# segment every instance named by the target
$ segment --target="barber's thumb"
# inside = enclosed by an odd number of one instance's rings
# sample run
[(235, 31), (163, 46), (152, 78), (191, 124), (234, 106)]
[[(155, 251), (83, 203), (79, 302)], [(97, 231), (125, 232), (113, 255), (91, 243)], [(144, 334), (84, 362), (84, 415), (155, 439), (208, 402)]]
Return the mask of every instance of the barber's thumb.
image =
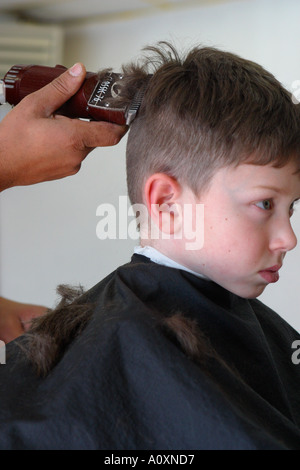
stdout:
[(82, 84), (86, 74), (85, 67), (80, 63), (76, 63), (76, 64), (52, 81), (38, 92), (41, 104), (40, 110), (44, 115), (49, 116), (58, 109), (77, 92)]

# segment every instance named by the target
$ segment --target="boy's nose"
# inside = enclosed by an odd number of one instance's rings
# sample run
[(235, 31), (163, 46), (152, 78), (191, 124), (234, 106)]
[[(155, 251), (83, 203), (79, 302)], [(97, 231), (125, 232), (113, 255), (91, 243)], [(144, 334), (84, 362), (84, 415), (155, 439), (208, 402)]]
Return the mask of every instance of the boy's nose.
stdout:
[(297, 244), (297, 238), (295, 234), (291, 225), (290, 220), (289, 220), (284, 223), (277, 224), (274, 228), (273, 235), (270, 242), (270, 251), (277, 251), (286, 252), (291, 250), (295, 248)]

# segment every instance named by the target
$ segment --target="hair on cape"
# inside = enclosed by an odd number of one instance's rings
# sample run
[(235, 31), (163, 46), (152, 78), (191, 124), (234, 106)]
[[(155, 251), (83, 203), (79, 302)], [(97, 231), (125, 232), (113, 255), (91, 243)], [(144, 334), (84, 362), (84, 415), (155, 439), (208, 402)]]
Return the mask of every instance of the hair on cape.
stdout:
[(84, 292), (82, 287), (71, 287), (67, 285), (58, 285), (57, 292), (61, 299), (55, 309), (49, 311), (43, 316), (33, 319), (31, 327), (27, 333), (23, 335), (20, 346), (33, 366), (38, 376), (46, 376), (57, 363), (60, 359), (71, 342), (83, 331), (90, 319), (93, 312), (94, 305), (89, 303), (79, 302)]
[[(56, 308), (41, 317), (33, 319), (31, 329), (22, 336), (19, 346), (33, 367), (37, 375), (41, 377), (47, 376), (63, 356), (65, 351), (78, 335), (82, 333), (90, 320), (96, 304), (86, 302), (83, 287), (71, 287), (67, 285), (61, 285), (56, 289), (61, 298)], [(198, 326), (196, 321), (188, 318), (183, 312), (177, 311), (168, 313), (155, 312), (154, 316), (155, 324), (172, 342), (176, 344), (189, 359), (193, 361), (209, 374), (209, 363), (213, 361), (228, 367), (218, 355)]]

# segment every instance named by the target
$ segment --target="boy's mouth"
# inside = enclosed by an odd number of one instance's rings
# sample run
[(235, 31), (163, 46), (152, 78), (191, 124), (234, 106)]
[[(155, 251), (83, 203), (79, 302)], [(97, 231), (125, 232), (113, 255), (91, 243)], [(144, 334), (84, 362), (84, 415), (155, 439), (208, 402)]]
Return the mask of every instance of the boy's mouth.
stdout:
[(264, 270), (259, 271), (259, 273), (263, 279), (264, 279), (269, 283), (274, 283), (278, 281), (279, 279), (279, 274), (278, 272), (281, 267), (281, 265), (275, 265), (271, 267)]

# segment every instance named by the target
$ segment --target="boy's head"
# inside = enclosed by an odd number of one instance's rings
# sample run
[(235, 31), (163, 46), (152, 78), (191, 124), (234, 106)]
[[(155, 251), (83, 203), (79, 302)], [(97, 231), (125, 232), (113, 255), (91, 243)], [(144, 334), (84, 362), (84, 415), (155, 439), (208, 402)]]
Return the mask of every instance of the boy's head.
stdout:
[[(292, 102), (290, 95), (273, 76), (258, 65), (229, 53), (210, 48), (196, 48), (181, 59), (170, 45), (163, 44), (153, 50), (155, 70), (149, 84), (138, 117), (131, 126), (127, 149), (127, 175), (129, 196), (133, 204), (142, 203), (147, 205), (151, 220), (164, 232), (172, 236), (153, 240), (149, 237), (146, 243), (157, 247), (165, 253), (193, 270), (206, 275), (229, 290), (243, 297), (257, 297), (269, 282), (275, 282), (285, 253), (296, 245), (296, 239), (291, 229), (289, 219), (294, 201), (300, 197), (299, 173), (300, 153), (299, 110)], [(201, 231), (204, 244), (193, 250), (186, 249), (187, 237), (176, 237), (176, 233), (182, 233), (183, 213), (175, 208), (192, 206), (193, 231)], [(137, 67), (134, 71), (141, 80), (148, 69)], [(204, 204), (204, 213), (195, 209), (200, 204)]]
[(273, 76), (257, 64), (243, 59), (233, 54), (210, 48), (194, 48), (182, 59), (170, 44), (162, 43), (156, 48), (148, 48), (152, 53), (142, 64), (134, 69), (134, 74), (142, 81), (142, 72), (147, 73), (154, 66), (154, 73), (149, 83), (138, 117), (131, 126), (128, 138), (127, 155), (127, 178), (129, 197), (133, 204), (145, 202), (143, 191), (146, 180), (153, 173), (165, 173), (177, 180), (181, 184), (185, 184), (198, 194), (206, 188), (215, 172), (222, 167), (234, 166), (246, 161), (261, 165), (270, 164), (282, 167), (292, 157), (299, 158), (300, 152), (299, 117), (299, 108), (292, 103), (290, 95)]

